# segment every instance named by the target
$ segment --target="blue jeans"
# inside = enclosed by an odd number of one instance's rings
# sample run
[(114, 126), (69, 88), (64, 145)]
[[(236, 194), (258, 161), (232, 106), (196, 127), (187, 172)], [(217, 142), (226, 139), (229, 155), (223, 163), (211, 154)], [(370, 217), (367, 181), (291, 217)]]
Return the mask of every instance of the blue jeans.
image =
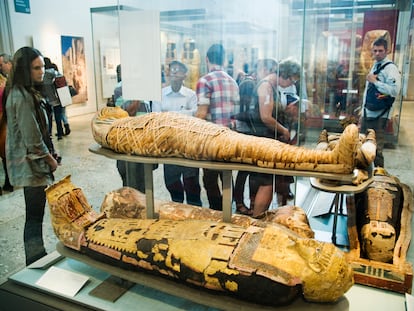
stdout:
[(62, 107), (62, 111), (61, 114), (62, 120), (64, 125), (68, 124), (68, 121), (66, 113), (66, 107)]
[(62, 137), (64, 133), (62, 124), (63, 122), (63, 114), (62, 109), (64, 108), (60, 105), (56, 106), (54, 106), (53, 109), (55, 119), (57, 130), (57, 135), (58, 137)]

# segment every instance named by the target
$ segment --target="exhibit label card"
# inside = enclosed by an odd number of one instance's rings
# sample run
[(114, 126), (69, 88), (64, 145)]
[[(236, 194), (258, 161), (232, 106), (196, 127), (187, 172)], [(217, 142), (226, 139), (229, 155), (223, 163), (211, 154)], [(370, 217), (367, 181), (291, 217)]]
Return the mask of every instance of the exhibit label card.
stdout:
[(88, 281), (88, 277), (82, 274), (76, 273), (52, 266), (50, 267), (36, 283), (36, 285), (57, 293), (67, 296), (74, 297), (77, 293), (84, 285)]

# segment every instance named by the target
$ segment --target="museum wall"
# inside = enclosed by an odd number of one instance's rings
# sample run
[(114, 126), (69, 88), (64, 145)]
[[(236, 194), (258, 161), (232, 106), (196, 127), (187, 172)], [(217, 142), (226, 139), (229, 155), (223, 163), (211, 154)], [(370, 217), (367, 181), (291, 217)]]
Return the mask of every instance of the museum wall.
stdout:
[[(101, 38), (106, 37), (112, 40), (118, 35), (116, 22), (108, 22), (104, 28), (94, 29), (95, 32), (92, 36), (91, 17), (90, 8), (96, 8), (120, 5), (148, 10), (154, 10), (162, 7), (166, 10), (195, 9), (205, 9), (209, 15), (225, 15), (230, 18), (236, 14), (238, 20), (252, 20), (265, 28), (277, 30), (282, 22), (280, 18), (288, 15), (286, 4), (281, 4), (275, 0), (267, 3), (268, 13), (264, 15), (262, 10), (254, 3), (246, 1), (243, 5), (243, 14), (238, 10), (234, 10), (232, 3), (222, 2), (213, 4), (202, 1), (192, 1), (166, 2), (161, 0), (151, 1), (96, 0), (88, 1), (77, 0), (71, 1), (57, 0), (53, 1), (43, 0), (29, 1), (30, 7), (30, 14), (15, 12), (14, 0), (8, 0), (12, 41), (14, 51), (23, 46), (32, 46), (38, 48), (45, 56), (49, 56), (58, 66), (62, 72), (62, 61), (61, 36), (83, 38), (85, 63), (84, 74), (85, 94), (76, 104), (68, 107), (67, 112), (69, 116), (73, 116), (93, 112), (106, 103), (106, 99), (103, 95), (101, 77), (97, 75), (100, 59), (94, 56), (93, 35)], [(238, 55), (243, 52), (244, 42), (239, 38), (246, 37), (246, 33), (236, 34), (218, 32), (208, 38), (195, 34), (180, 34), (166, 31), (161, 34), (166, 42), (172, 39), (178, 43), (180, 54), (185, 40), (189, 38), (195, 39), (198, 44), (198, 48), (203, 54), (211, 43), (221, 41), (227, 45), (235, 47), (232, 53)], [(260, 49), (261, 57), (270, 57), (281, 58), (288, 55), (289, 51), (285, 46), (277, 43), (286, 41), (295, 42), (292, 38), (292, 33), (286, 31), (278, 33), (269, 33), (256, 38), (250, 43), (265, 46), (265, 49)], [(166, 50), (167, 46), (163, 44), (161, 48), (161, 60), (165, 61)], [(201, 55), (201, 70), (205, 70), (204, 55)], [(292, 44), (291, 49), (300, 56), (300, 49), (296, 49)], [(301, 35), (295, 30), (299, 38)], [(243, 64), (236, 64), (239, 68)], [(302, 43), (298, 39), (297, 44)], [(224, 27), (222, 24), (217, 27)]]
[(61, 36), (78, 37), (83, 39), (84, 45), (83, 49), (85, 57), (84, 69), (82, 80), (82, 89), (84, 94), (78, 104), (74, 105), (68, 106), (67, 111), (68, 116), (80, 115), (96, 111), (95, 96), (95, 84), (93, 74), (93, 69), (94, 65), (92, 56), (91, 33), (89, 8), (91, 4), (90, 1), (68, 1), (58, 0), (52, 1), (42, 0), (30, 1), (30, 14), (15, 12), (14, 0), (8, 0), (9, 9), (13, 42), (13, 47), (16, 50), (24, 46), (32, 46), (38, 49), (46, 56), (50, 57), (53, 62), (57, 64), (60, 71), (62, 71), (62, 59)]
[[(200, 53), (200, 75), (205, 72), (205, 52), (211, 43), (221, 41), (234, 56), (234, 65), (235, 72), (242, 67), (244, 59), (249, 60), (255, 58), (270, 57), (281, 59), (290, 56), (302, 62), (307, 70), (307, 82), (313, 79), (312, 63), (308, 63), (309, 58), (316, 59), (315, 54), (322, 55), (329, 50), (314, 47), (320, 45), (308, 41), (322, 37), (317, 30), (313, 36), (312, 27), (307, 27), (307, 35), (303, 36), (303, 16), (299, 14), (291, 15), (286, 1), (262, 1), (263, 5), (245, 0), (240, 1), (238, 7), (243, 9), (234, 9), (234, 1), (208, 1), (194, 0), (172, 1), (159, 0), (149, 1), (125, 0), (98, 0), (84, 1), (80, 0), (68, 1), (59, 0), (51, 1), (43, 0), (29, 1), (31, 14), (16, 13), (13, 0), (2, 0), (8, 2), (13, 46), (15, 50), (26, 45), (34, 46), (48, 56), (62, 69), (61, 35), (83, 39), (84, 65), (84, 96), (78, 99), (78, 104), (68, 107), (68, 115), (73, 116), (93, 112), (105, 105), (108, 97), (102, 86), (104, 83), (103, 79), (101, 59), (97, 53), (97, 41), (105, 39), (114, 44), (119, 36), (117, 19), (108, 17), (108, 22), (103, 22), (92, 29), (91, 8), (112, 7), (119, 5), (147, 10), (176, 11), (204, 10), (204, 16), (196, 20), (181, 20), (161, 27), (161, 63), (166, 64), (168, 42), (175, 42), (177, 49), (177, 57), (181, 57), (186, 40), (194, 40)], [(407, 99), (412, 99), (412, 80), (410, 77), (406, 93)], [(313, 87), (310, 83), (307, 87), (309, 97), (312, 97)], [(219, 23), (208, 23), (213, 16), (215, 21), (222, 19)], [(226, 31), (231, 25), (233, 30), (240, 26), (234, 31)], [(193, 28), (200, 25), (205, 28)], [(230, 25), (229, 21), (235, 21)]]

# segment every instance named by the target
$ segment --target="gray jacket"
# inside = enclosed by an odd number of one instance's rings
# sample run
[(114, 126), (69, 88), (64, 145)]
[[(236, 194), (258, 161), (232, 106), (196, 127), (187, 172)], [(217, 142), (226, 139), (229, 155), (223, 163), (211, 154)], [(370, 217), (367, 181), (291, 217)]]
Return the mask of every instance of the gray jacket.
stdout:
[[(6, 149), (7, 167), (11, 184), (15, 186), (42, 186), (51, 184), (54, 178), (49, 165), (45, 162), (45, 157), (49, 154), (49, 150), (43, 138), (41, 129), (37, 121), (33, 97), (24, 89), (19, 89), (15, 85), (8, 96), (6, 105), (7, 119), (7, 126)], [(44, 111), (46, 122), (47, 120), (46, 111)]]

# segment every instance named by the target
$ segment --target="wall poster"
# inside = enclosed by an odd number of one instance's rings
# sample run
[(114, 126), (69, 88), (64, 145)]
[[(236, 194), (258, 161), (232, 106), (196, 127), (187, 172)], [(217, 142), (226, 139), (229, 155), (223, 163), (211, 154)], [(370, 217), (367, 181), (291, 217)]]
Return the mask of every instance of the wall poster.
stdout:
[(72, 86), (76, 89), (77, 93), (72, 99), (73, 104), (82, 103), (87, 102), (87, 81), (86, 64), (84, 46), (84, 37), (65, 36), (61, 36), (62, 62), (62, 66), (63, 74), (66, 78), (67, 84)]

